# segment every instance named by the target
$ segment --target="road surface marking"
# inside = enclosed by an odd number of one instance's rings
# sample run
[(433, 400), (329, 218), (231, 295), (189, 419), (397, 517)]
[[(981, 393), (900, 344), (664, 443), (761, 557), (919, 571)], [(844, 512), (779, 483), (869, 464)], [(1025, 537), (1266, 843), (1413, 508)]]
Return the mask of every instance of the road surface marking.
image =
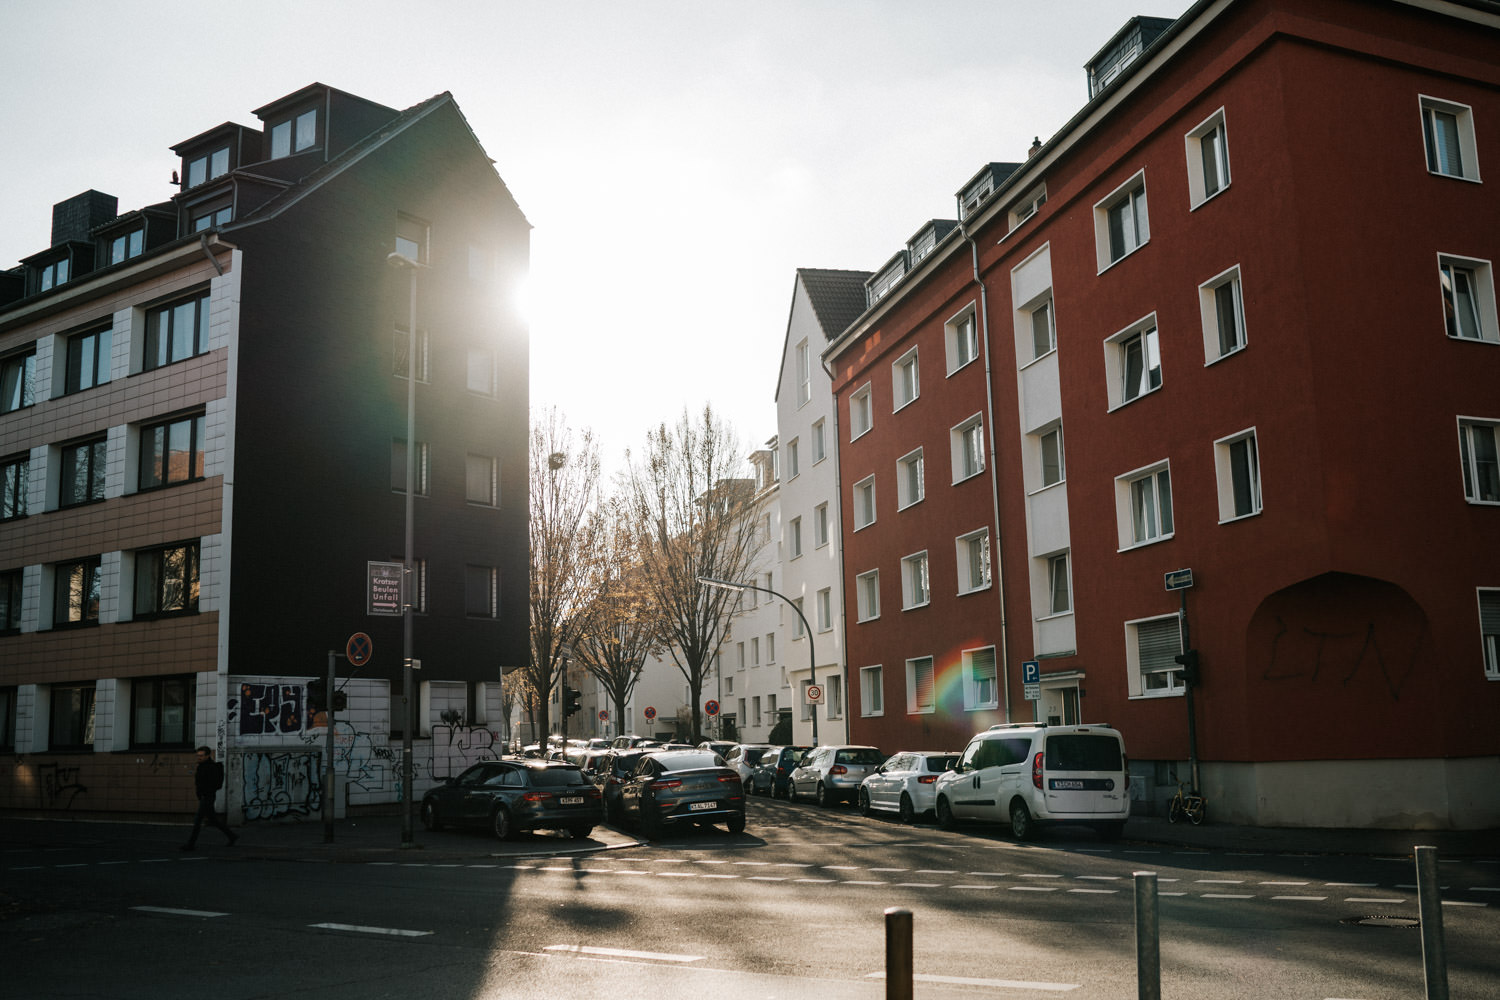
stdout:
[(914, 874), (956, 874), (957, 870), (920, 869), (919, 869), (914, 872)]
[(1020, 876), (1023, 878), (1050, 879), (1064, 877), (1060, 874), (1042, 873), (1024, 873)]
[(1346, 897), (1343, 902), (1356, 903), (1395, 904), (1401, 904), (1407, 901), (1403, 898), (1381, 898), (1359, 897)]
[(880, 867), (878, 868), (870, 868), (869, 871), (874, 872), (896, 873), (908, 871), (910, 869), (904, 868), (888, 868)]
[(1326, 896), (1316, 895), (1275, 895), (1271, 897), (1274, 900), (1301, 901), (1321, 901), (1326, 899)]
[(660, 961), (684, 963), (702, 961), (703, 956), (643, 951), (565, 944), (544, 946), (543, 952), (559, 952), (584, 955), (593, 955), (617, 958), (649, 959)]
[(769, 862), (759, 861), (736, 861), (732, 864), (743, 866), (768, 866), (773, 864)]
[(1269, 886), (1304, 886), (1310, 884), (1305, 881), (1266, 881), (1258, 884)]
[(1198, 879), (1194, 881), (1200, 884), (1221, 884), (1236, 885), (1244, 883), (1244, 879)]
[(1119, 876), (1084, 875), (1076, 877), (1082, 880), (1116, 881), (1122, 878)]
[(1377, 887), (1378, 883), (1353, 882), (1327, 882), (1323, 884), (1327, 887), (1367, 888)]
[(792, 881), (799, 883), (828, 884), (832, 884), (838, 880), (832, 879), (808, 878), (799, 878)]
[(786, 881), (786, 877), (764, 876), (750, 876), (745, 880), (777, 881)]
[(309, 926), (314, 928), (403, 937), (417, 937), (432, 935), (432, 931), (377, 927), (336, 923), (316, 923)]
[[(930, 888), (940, 887), (941, 883), (905, 882), (901, 883), (896, 883), (894, 887), (907, 887)], [(983, 888), (995, 888), (992, 886), (986, 886)], [(953, 888), (960, 888), (958, 885)]]
[(1012, 891), (1051, 892), (1059, 891), (1057, 886), (1036, 886), (1024, 885), (1022, 886), (1014, 886), (1010, 887)]
[[(912, 977), (915, 982), (921, 982), (951, 985), (961, 985), (994, 988), (1027, 989), (1040, 991), (1059, 992), (1069, 991), (1079, 988), (1081, 984), (1073, 984), (973, 978), (923, 974), (916, 974)], [(886, 973), (882, 971), (867, 974), (865, 978), (882, 979), (886, 978)]]
[(1445, 906), (1462, 907), (1477, 907), (1484, 908), (1488, 907), (1488, 903), (1473, 901), (1441, 900), (1441, 905)]
[(854, 871), (859, 870), (858, 866), (844, 865), (824, 865), (820, 867), (825, 870), (850, 871)]
[(848, 885), (861, 885), (876, 886), (887, 885), (890, 883), (883, 881), (868, 881), (850, 880), (842, 883)]
[(1251, 899), (1255, 897), (1250, 894), (1205, 893), (1202, 898), (1227, 899)]
[(136, 906), (131, 908), (138, 911), (207, 918), (227, 916), (228, 913), (188, 909), (146, 906)]
[(1078, 888), (1073, 888), (1066, 891), (1070, 893), (1083, 894), (1118, 894), (1119, 890), (1114, 889)]

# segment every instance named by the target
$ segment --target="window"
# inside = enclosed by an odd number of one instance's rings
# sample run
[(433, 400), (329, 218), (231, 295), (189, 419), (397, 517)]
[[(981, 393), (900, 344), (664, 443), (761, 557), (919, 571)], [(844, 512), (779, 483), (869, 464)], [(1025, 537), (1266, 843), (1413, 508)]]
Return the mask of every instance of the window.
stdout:
[(39, 290), (45, 291), (67, 282), (69, 277), (69, 261), (66, 257), (42, 266), (39, 275)]
[(467, 387), (468, 391), (487, 396), (494, 396), (496, 383), (494, 353), (488, 350), (476, 348), (470, 348), (467, 353)]
[(751, 699), (751, 712), (752, 726), (759, 727), (763, 724), (762, 719), (761, 699), (758, 695)]
[(54, 628), (98, 624), (100, 597), (100, 557), (95, 557), (59, 564), (55, 567), (53, 617)]
[(205, 292), (192, 298), (148, 311), (143, 359), (143, 370), (148, 371), (204, 353), (208, 347), (209, 309), (209, 294)]
[(1182, 666), (1175, 662), (1175, 656), (1182, 652), (1179, 615), (1174, 615), (1126, 623), (1128, 680), (1131, 696), (1179, 694), (1183, 693)]
[(814, 510), (814, 527), (815, 547), (825, 547), (830, 541), (830, 533), (828, 504), (826, 502), (816, 506)]
[(1055, 329), (1052, 313), (1052, 302), (1050, 297), (1034, 306), (1030, 311), (1030, 319), (1032, 334), (1033, 360), (1040, 358), (1056, 349)]
[(13, 752), (15, 748), (17, 705), (17, 688), (13, 686), (8, 688), (0, 688), (0, 751)]
[(919, 374), (917, 349), (913, 348), (894, 363), (892, 367), (894, 410), (898, 410), (914, 401), (919, 396)]
[(1164, 462), (1155, 466), (1130, 473), (1116, 479), (1116, 498), (1119, 515), (1119, 538), (1121, 549), (1157, 541), (1171, 536), (1174, 532), (1170, 475), (1169, 469)]
[(945, 336), (948, 360), (948, 369), (949, 375), (978, 358), (978, 335), (975, 311), (973, 307), (968, 307), (945, 325)]
[(742, 670), (746, 669), (747, 661), (746, 656), (745, 643), (741, 641), (736, 643), (737, 665), (737, 669)]
[(980, 474), (984, 469), (984, 449), (982, 417), (977, 414), (950, 430), (953, 473), (953, 482), (956, 483)]
[(875, 522), (876, 516), (875, 477), (871, 475), (853, 486), (853, 502), (855, 530), (860, 530)]
[(812, 424), (811, 433), (811, 447), (812, 461), (814, 465), (823, 461), (826, 457), (825, 420), (819, 419)]
[(824, 683), (824, 702), (826, 710), (826, 717), (831, 720), (841, 718), (842, 714), (841, 680), (839, 676), (835, 674), (827, 677)]
[(808, 721), (813, 718), (815, 710), (813, 703), (809, 702), (807, 698), (807, 690), (813, 682), (812, 680), (803, 680), (800, 682), (801, 694), (801, 711), (800, 715), (801, 721)]
[(233, 202), (229, 196), (223, 196), (190, 208), (190, 231), (195, 233), (226, 225), (233, 220)]
[(1459, 426), (1462, 470), (1465, 496), (1472, 503), (1500, 503), (1500, 460), (1497, 456), (1497, 439), (1500, 435), (1500, 423), (1460, 419)]
[(1159, 388), (1162, 380), (1156, 320), (1153, 313), (1105, 340), (1106, 377), (1108, 382), (1110, 409), (1117, 408)]
[(795, 356), (797, 384), (797, 403), (799, 407), (810, 400), (810, 352), (808, 342), (805, 340), (798, 344), (795, 350)]
[(466, 503), (492, 507), (498, 506), (498, 488), (499, 466), (498, 459), (488, 456), (470, 454), (466, 455)]
[(1487, 261), (1443, 255), (1439, 255), (1440, 279), (1447, 335), (1451, 338), (1500, 342), (1500, 328), (1497, 324), (1494, 287), (1491, 266)]
[(465, 613), (467, 617), (492, 619), (498, 617), (498, 569), (490, 566), (468, 565), (465, 568)]
[(140, 255), (143, 251), (144, 229), (136, 229), (110, 239), (108, 245), (108, 257), (107, 264), (117, 264)]
[(200, 545), (195, 542), (138, 551), (135, 562), (134, 616), (139, 619), (198, 613), (200, 586), (199, 578)]
[(0, 413), (8, 413), (34, 404), (34, 386), (35, 348), (0, 359)]
[(923, 551), (906, 557), (902, 561), (903, 611), (928, 605), (930, 599), (927, 552)]
[(312, 148), (317, 142), (317, 110), (313, 109), (300, 113), (293, 118), (274, 124), (271, 129), (271, 159), (276, 159)]
[(788, 526), (789, 531), (788, 540), (788, 546), (790, 553), (790, 558), (794, 559), (800, 557), (802, 553), (801, 528), (801, 517), (789, 519)]
[(1210, 363), (1243, 349), (1247, 343), (1240, 272), (1237, 265), (1225, 271), (1199, 286), (1200, 309), (1206, 360)]
[(141, 430), (140, 461), (138, 488), (142, 490), (201, 479), (205, 476), (205, 415), (199, 414), (145, 427)]
[(816, 594), (817, 630), (821, 632), (832, 630), (831, 588), (822, 588)]
[(857, 620), (861, 622), (873, 620), (880, 616), (879, 588), (879, 570), (872, 570), (856, 576)]
[(984, 528), (956, 538), (956, 550), (958, 573), (958, 593), (965, 594), (988, 588), (991, 582), (991, 567), (988, 529)]
[(59, 507), (66, 507), (103, 500), (105, 493), (105, 485), (107, 442), (104, 437), (61, 447)]
[(1224, 109), (1220, 109), (1186, 135), (1185, 140), (1188, 169), (1190, 207), (1195, 208), (1225, 189), (1230, 183), (1229, 163)]
[(430, 227), (426, 222), (403, 213), (398, 213), (397, 217), (394, 249), (396, 253), (420, 264), (428, 263)]
[(965, 651), (961, 654), (965, 705), (966, 710), (980, 710), (998, 708), (997, 668), (995, 650), (992, 646), (985, 648)]
[(1149, 226), (1144, 175), (1142, 171), (1113, 193), (1095, 206), (1096, 243), (1098, 255), (1098, 268), (1101, 272), (1137, 249), (1149, 240)]
[(1043, 488), (1062, 482), (1065, 478), (1065, 463), (1062, 427), (1058, 425), (1038, 434), (1037, 439), (1041, 478), (1041, 484)]
[[(393, 341), (394, 348), (393, 352), (394, 362), (393, 371), (397, 378), (408, 378), (408, 355), (411, 351), (411, 338), (406, 324), (398, 324), (395, 329)], [(417, 381), (426, 383), (429, 378), (428, 349), (428, 332), (419, 328), (416, 338)]]
[[(391, 488), (393, 492), (405, 493), (407, 488), (407, 449), (405, 440), (395, 439), (392, 443)], [(412, 491), (415, 495), (428, 496), (428, 446), (426, 442), (417, 442), (415, 457), (415, 478)]]
[(800, 474), (799, 443), (798, 439), (794, 438), (787, 443), (787, 476), (788, 480), (795, 478)]
[(804, 599), (800, 597), (793, 599), (792, 603), (797, 612), (794, 624), (794, 639), (801, 638), (806, 635), (806, 627), (804, 609)]
[(861, 715), (866, 717), (883, 715), (883, 689), (882, 666), (877, 665), (860, 668), (860, 685)]
[(95, 734), (95, 687), (93, 683), (83, 685), (53, 685), (50, 690), (50, 749), (56, 751), (93, 749)]
[(1500, 589), (1481, 589), (1478, 593), (1481, 639), (1485, 672), (1487, 678), (1491, 680), (1500, 680)]
[(193, 726), (195, 717), (195, 678), (189, 674), (184, 676), (136, 679), (130, 682), (131, 714), (130, 747), (143, 749), (191, 746), (194, 740)]
[(28, 509), (29, 471), (29, 454), (21, 454), (0, 460), (0, 521), (26, 516)]
[(230, 148), (225, 146), (189, 160), (186, 167), (186, 188), (192, 188), (228, 173)]
[(1049, 599), (1048, 614), (1053, 615), (1068, 613), (1071, 609), (1069, 562), (1069, 557), (1066, 552), (1048, 557), (1048, 573)]
[(922, 449), (918, 448), (897, 461), (898, 510), (919, 502), (924, 498), (924, 474)]
[(18, 569), (0, 572), (0, 632), (16, 632), (21, 628), (23, 572)]
[(1030, 190), (1017, 202), (1010, 209), (1008, 217), (1009, 229), (1012, 231), (1036, 213), (1046, 203), (1047, 197), (1045, 183)]
[(859, 437), (870, 430), (872, 426), (872, 408), (870, 387), (867, 383), (850, 396), (850, 415), (851, 441)]
[(108, 328), (72, 336), (67, 340), (64, 393), (72, 393), (110, 382), (111, 348), (112, 331)]
[(907, 714), (932, 714), (935, 710), (935, 700), (933, 662), (932, 656), (910, 659), (906, 661)]
[(774, 665), (776, 661), (775, 646), (775, 633), (768, 633), (765, 638), (766, 659), (767, 665)]
[(1215, 442), (1215, 457), (1221, 522), (1258, 513), (1262, 506), (1257, 441), (1254, 429)]
[(1427, 167), (1431, 173), (1479, 182), (1474, 126), (1472, 112), (1468, 106), (1422, 96), (1420, 102)]

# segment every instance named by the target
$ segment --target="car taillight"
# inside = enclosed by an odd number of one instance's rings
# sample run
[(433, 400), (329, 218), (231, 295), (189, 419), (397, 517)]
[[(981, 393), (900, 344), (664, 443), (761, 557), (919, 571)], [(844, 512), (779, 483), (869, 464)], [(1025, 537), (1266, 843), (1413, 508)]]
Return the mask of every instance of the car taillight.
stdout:
[(1033, 760), (1032, 775), (1032, 781), (1035, 788), (1039, 789), (1043, 789), (1043, 768), (1044, 752), (1037, 752), (1034, 756)]
[(842, 775), (848, 773), (846, 766), (835, 764), (830, 770), (830, 775)]
[(922, 775), (918, 777), (919, 783), (926, 784), (931, 784), (935, 782), (937, 777), (936, 775)]
[(777, 771), (778, 775), (784, 776), (787, 772), (787, 768), (783, 766), (778, 766)]
[(530, 791), (522, 795), (523, 801), (530, 802), (541, 802), (553, 798), (552, 792)]
[(679, 779), (667, 779), (653, 782), (652, 788), (656, 790), (669, 789), (680, 787), (683, 782)]
[(721, 775), (718, 780), (722, 782), (729, 782), (740, 783), (741, 780), (738, 775)]

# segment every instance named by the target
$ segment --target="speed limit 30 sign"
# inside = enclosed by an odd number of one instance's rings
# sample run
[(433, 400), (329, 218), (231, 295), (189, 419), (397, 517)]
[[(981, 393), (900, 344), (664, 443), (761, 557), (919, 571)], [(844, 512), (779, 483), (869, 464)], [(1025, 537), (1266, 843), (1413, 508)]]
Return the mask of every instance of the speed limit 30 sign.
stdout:
[(820, 685), (812, 684), (805, 689), (805, 694), (806, 700), (810, 703), (819, 703), (823, 698), (823, 689)]

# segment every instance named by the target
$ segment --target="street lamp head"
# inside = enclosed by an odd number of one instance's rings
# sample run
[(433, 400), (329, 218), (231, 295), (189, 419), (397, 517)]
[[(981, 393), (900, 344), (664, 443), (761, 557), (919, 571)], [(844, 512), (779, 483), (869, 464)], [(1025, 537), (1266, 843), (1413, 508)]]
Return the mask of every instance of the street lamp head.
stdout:
[(725, 590), (737, 593), (743, 593), (748, 587), (744, 585), (707, 577), (697, 577), (697, 582), (705, 586), (712, 588)]

